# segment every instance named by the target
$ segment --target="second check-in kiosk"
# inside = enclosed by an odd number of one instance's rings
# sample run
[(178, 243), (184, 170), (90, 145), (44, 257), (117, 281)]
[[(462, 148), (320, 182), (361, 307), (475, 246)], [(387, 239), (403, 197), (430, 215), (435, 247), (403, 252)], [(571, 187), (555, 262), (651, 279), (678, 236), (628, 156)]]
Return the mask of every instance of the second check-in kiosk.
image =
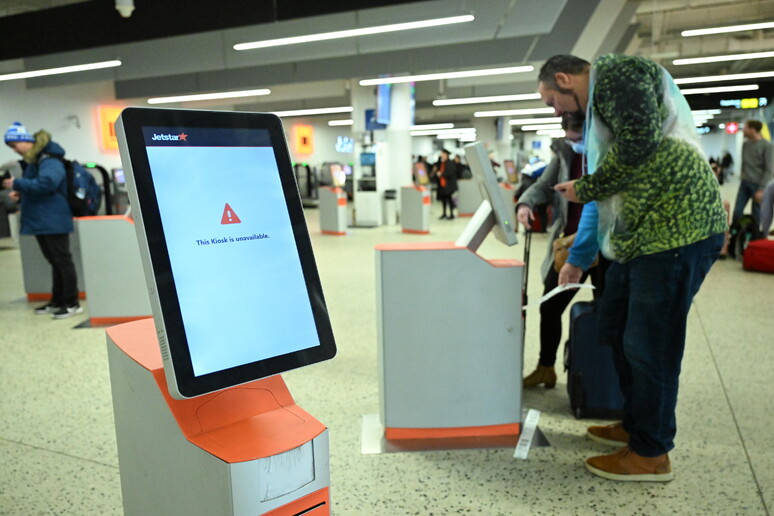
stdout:
[(376, 292), (381, 424), (387, 441), (431, 441), (475, 438), (480, 444), (490, 439), (499, 444), (516, 444), (521, 427), (522, 329), (522, 301), (523, 263), (516, 260), (489, 260), (476, 253), (479, 246), (492, 227), (503, 229), (497, 236), (511, 246), (516, 243), (513, 227), (507, 219), (507, 210), (496, 184), (483, 147), (479, 145), (466, 149), (474, 174), (490, 173), (487, 177), (489, 193), (457, 242), (381, 244), (376, 247)]

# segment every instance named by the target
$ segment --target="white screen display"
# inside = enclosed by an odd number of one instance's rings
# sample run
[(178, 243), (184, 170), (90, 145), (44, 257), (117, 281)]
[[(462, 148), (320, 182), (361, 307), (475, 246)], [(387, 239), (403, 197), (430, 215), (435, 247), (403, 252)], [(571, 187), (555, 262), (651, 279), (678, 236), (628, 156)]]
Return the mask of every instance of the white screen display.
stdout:
[(271, 146), (193, 146), (189, 140), (186, 146), (150, 145), (146, 148), (194, 373), (198, 376), (317, 346), (319, 341), (308, 293), (273, 150)]

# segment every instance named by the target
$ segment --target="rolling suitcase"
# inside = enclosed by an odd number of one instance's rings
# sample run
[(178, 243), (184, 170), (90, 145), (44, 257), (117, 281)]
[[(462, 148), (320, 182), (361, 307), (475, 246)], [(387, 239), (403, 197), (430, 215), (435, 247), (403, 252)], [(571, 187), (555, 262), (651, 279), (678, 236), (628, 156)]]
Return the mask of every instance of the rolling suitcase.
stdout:
[(761, 239), (749, 242), (745, 250), (743, 257), (743, 269), (750, 271), (757, 271), (761, 272), (774, 273), (774, 240)]
[(572, 411), (576, 418), (623, 419), (623, 397), (620, 389), (617, 371), (614, 364), (613, 351), (611, 347), (599, 344), (598, 337), (597, 316), (594, 302), (580, 301), (571, 306), (569, 340), (565, 343), (564, 363), (567, 374), (567, 388)]

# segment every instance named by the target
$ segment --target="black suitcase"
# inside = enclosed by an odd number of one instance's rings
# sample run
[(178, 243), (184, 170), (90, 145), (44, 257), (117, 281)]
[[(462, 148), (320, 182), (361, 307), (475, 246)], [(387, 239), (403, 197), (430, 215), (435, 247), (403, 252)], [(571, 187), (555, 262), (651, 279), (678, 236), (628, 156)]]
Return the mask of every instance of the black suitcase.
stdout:
[(572, 411), (576, 418), (616, 419), (620, 420), (623, 416), (623, 397), (620, 389), (617, 371), (615, 367), (612, 347), (598, 344), (598, 328), (594, 302), (581, 301), (572, 305), (570, 315), (570, 326), (569, 339), (565, 345), (564, 363), (567, 374), (567, 388)]

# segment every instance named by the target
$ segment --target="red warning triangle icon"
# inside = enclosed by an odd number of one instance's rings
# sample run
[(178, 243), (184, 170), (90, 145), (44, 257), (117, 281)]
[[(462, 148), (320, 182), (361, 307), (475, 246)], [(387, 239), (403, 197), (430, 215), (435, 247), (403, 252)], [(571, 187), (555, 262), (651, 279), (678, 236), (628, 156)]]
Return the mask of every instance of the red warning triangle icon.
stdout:
[(222, 217), (221, 224), (234, 224), (241, 223), (241, 221), (235, 213), (228, 203), (226, 203), (224, 208)]

